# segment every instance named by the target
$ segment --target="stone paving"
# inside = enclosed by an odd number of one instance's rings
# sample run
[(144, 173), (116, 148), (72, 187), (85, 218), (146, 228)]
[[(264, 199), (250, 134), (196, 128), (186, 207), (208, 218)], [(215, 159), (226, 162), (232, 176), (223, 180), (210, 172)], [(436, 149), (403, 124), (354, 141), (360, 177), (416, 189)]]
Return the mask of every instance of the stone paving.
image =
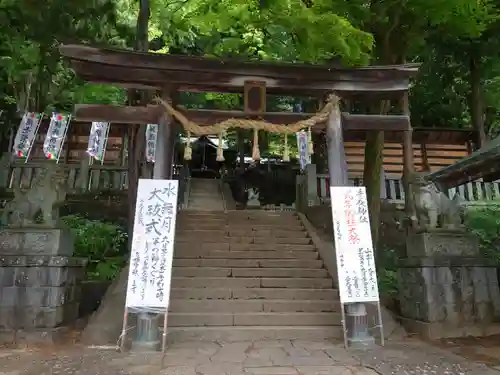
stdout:
[(50, 351), (40, 350), (9, 352), (0, 350), (0, 375), (177, 375), (373, 375), (377, 374), (386, 375), (499, 375), (500, 371), (489, 368), (483, 365), (468, 361), (449, 352), (417, 341), (390, 342), (384, 348), (378, 347), (365, 351), (346, 351), (340, 342), (289, 340), (274, 341), (238, 342), (234, 343), (204, 342), (181, 343), (170, 346), (166, 354), (156, 353), (119, 353), (113, 350), (94, 349), (75, 346), (67, 349)]

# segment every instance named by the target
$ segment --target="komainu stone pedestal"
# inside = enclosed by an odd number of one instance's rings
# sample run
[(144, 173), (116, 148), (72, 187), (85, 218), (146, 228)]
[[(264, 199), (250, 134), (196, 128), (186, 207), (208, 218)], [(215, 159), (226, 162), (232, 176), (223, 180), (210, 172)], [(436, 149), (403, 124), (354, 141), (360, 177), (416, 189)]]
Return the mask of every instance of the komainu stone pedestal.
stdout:
[(80, 284), (84, 274), (84, 270), (87, 260), (73, 257), (73, 239), (69, 231), (61, 229), (29, 228), (4, 229), (0, 234), (0, 344), (53, 340), (52, 335), (58, 332), (60, 327), (72, 324), (77, 320), (81, 288)]
[(410, 235), (407, 240), (407, 258), (400, 260), (398, 277), (399, 283), (399, 297), (403, 322), (408, 331), (418, 333), (427, 338), (435, 338), (469, 336), (479, 336), (500, 333), (495, 323), (500, 321), (500, 293), (496, 265), (479, 256), (478, 242), (476, 238), (460, 232), (437, 232), (435, 233), (423, 233)]

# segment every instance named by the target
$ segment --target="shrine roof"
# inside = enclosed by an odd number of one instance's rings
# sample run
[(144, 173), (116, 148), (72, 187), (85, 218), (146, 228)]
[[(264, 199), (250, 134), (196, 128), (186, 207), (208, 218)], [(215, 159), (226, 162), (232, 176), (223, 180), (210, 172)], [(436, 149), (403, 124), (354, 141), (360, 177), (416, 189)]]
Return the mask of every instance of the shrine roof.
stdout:
[(430, 174), (429, 179), (435, 182), (443, 188), (450, 188), (458, 186), (468, 182), (474, 181), (482, 178), (486, 183), (500, 179), (500, 136), (470, 155), (449, 166)]
[(126, 88), (159, 89), (169, 85), (180, 91), (242, 92), (245, 81), (266, 81), (266, 92), (279, 94), (298, 95), (319, 95), (333, 91), (348, 94), (364, 93), (384, 94), (408, 90), (410, 79), (418, 73), (419, 64), (411, 64), (346, 68), (330, 65), (301, 64), (276, 62), (254, 62), (190, 56), (139, 52), (135, 51), (93, 47), (84, 45), (64, 45), (59, 48), (62, 56), (69, 60), (71, 66), (80, 77), (89, 82), (115, 84)]

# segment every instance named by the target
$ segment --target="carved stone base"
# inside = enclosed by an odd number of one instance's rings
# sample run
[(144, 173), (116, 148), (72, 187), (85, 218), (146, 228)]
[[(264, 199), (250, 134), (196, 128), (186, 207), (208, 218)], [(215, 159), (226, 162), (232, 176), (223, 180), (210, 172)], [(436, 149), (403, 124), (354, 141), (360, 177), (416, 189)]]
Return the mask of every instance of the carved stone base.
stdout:
[(72, 256), (74, 248), (74, 241), (72, 233), (67, 229), (56, 229), (31, 227), (27, 228), (10, 228), (0, 231), (0, 254), (19, 255), (31, 254), (30, 255)]
[(412, 321), (431, 324), (436, 327), (444, 327), (450, 332), (457, 332), (464, 327), (476, 327), (468, 330), (470, 331), (484, 332), (480, 328), (500, 320), (500, 291), (497, 276), (497, 266), (481, 258), (452, 256), (448, 257), (442, 257), (408, 258), (400, 260), (398, 275), (399, 289), (399, 298), (402, 316)]
[(459, 256), (474, 257), (479, 256), (479, 243), (477, 237), (461, 231), (453, 231), (440, 229), (432, 232), (416, 233), (409, 234), (406, 240), (407, 257)]
[(251, 200), (249, 200), (246, 205), (247, 208), (252, 209), (252, 208), (257, 209), (261, 207), (261, 204), (259, 200), (255, 199)]
[(78, 313), (81, 290), (81, 281), (84, 275), (84, 269), (87, 259), (53, 256), (28, 256), (0, 255), (0, 332), (37, 332), (41, 329), (52, 329), (64, 325), (73, 324), (78, 317)]

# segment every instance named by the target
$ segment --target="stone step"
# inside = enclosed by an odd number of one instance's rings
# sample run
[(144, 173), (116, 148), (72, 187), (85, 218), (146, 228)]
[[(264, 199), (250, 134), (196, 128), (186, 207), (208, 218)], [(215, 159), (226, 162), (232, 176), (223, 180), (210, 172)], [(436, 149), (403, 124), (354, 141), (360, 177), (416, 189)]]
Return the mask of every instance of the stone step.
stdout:
[(319, 259), (319, 254), (315, 251), (219, 251), (193, 250), (190, 249), (180, 252), (176, 250), (174, 256), (177, 258), (185, 258), (190, 259), (194, 258), (207, 259)]
[[(232, 218), (237, 217), (239, 218), (244, 217), (250, 218), (257, 217), (280, 218), (293, 217), (297, 217), (296, 212), (290, 211), (275, 211), (253, 210), (228, 210), (224, 215), (219, 213), (213, 213), (212, 216), (228, 216)], [(191, 213), (185, 215), (189, 216), (195, 216), (198, 214), (195, 212)], [(199, 215), (207, 215), (206, 213), (202, 213)], [(183, 215), (186, 213), (182, 212), (180, 213)]]
[(189, 222), (196, 221), (210, 222), (213, 221), (240, 222), (240, 223), (251, 222), (279, 223), (288, 222), (300, 222), (299, 216), (294, 215), (286, 215), (270, 216), (265, 214), (251, 215), (240, 216), (232, 215), (228, 213), (217, 213), (203, 212), (198, 214), (194, 212), (185, 213), (181, 211), (178, 216), (179, 220), (184, 220)]
[[(270, 237), (234, 237), (222, 236), (218, 238), (214, 237), (203, 238), (203, 243), (236, 243), (259, 244), (269, 244), (273, 243), (280, 244), (312, 244), (311, 239), (307, 237), (286, 237), (282, 238)], [(179, 231), (175, 239), (176, 243), (199, 243), (201, 239), (191, 235), (189, 235), (193, 232), (187, 232)]]
[[(218, 230), (193, 230), (188, 232), (184, 232), (184, 234), (189, 234), (190, 236), (205, 240), (207, 238), (213, 238), (217, 239), (228, 236), (233, 237), (267, 237), (290, 238), (300, 238), (309, 237), (305, 230), (301, 231), (273, 230), (245, 230), (247, 229), (239, 230)], [(179, 235), (183, 235), (183, 233), (179, 233)]]
[(172, 327), (187, 326), (295, 326), (333, 326), (341, 324), (341, 318), (339, 313), (331, 312), (324, 313), (304, 312), (293, 313), (291, 312), (278, 313), (272, 312), (259, 312), (253, 313), (169, 313), (168, 318), (168, 326)]
[(203, 216), (191, 217), (180, 216), (177, 221), (181, 225), (195, 225), (199, 224), (222, 225), (236, 225), (243, 226), (256, 225), (279, 226), (289, 226), (287, 225), (299, 226), (303, 224), (297, 218), (277, 219), (244, 219), (235, 218), (233, 219), (226, 217), (205, 219)]
[(174, 267), (219, 267), (240, 268), (238, 267), (247, 268), (255, 267), (264, 268), (292, 268), (315, 269), (323, 268), (323, 264), (322, 260), (316, 259), (266, 259), (262, 260), (256, 259), (189, 259), (175, 258), (173, 264)]
[(333, 288), (333, 281), (329, 278), (247, 278), (243, 277), (239, 278), (217, 277), (173, 277), (171, 288), (289, 288), (312, 289), (324, 289)]
[(210, 300), (174, 300), (170, 299), (170, 311), (173, 313), (208, 313), (212, 312), (233, 313), (270, 312), (338, 312), (340, 308), (340, 301), (306, 300)]
[(195, 267), (174, 267), (172, 273), (173, 277), (216, 277), (251, 278), (255, 277), (276, 278), (326, 278), (329, 276), (326, 269), (314, 269), (292, 268), (247, 268)]
[(228, 300), (232, 299), (239, 300), (251, 300), (256, 299), (260, 300), (264, 299), (279, 300), (319, 300), (338, 301), (339, 297), (338, 289), (322, 289), (274, 288), (262, 288), (258, 287), (252, 288), (242, 288), (234, 287), (218, 288), (214, 287), (208, 288), (174, 288), (171, 289), (171, 300), (178, 299), (191, 300), (204, 300), (208, 299), (217, 300)]
[[(237, 230), (235, 231), (241, 230), (248, 231), (253, 230), (257, 231), (262, 230), (277, 230), (282, 231), (301, 230), (305, 230), (301, 223), (277, 224), (268, 224), (256, 223), (250, 222), (245, 224), (239, 223), (230, 223), (190, 222), (189, 223), (183, 222), (179, 222), (179, 230), (183, 231), (198, 230), (225, 230), (230, 231)], [(214, 205), (215, 203), (209, 203)]]
[(169, 324), (167, 337), (169, 343), (193, 341), (216, 341), (229, 342), (250, 341), (273, 340), (337, 340), (343, 338), (343, 331), (341, 326), (239, 326), (191, 327), (171, 327)]
[(223, 203), (221, 201), (207, 200), (193, 200), (189, 199), (188, 205), (190, 209), (211, 210), (220, 210), (220, 207), (223, 207)]
[(195, 243), (189, 242), (191, 243), (176, 243), (174, 247), (176, 254), (182, 254), (186, 251), (194, 251), (198, 250), (203, 252), (208, 251), (314, 251), (316, 247), (312, 244), (308, 244), (304, 245), (298, 244), (252, 244), (230, 243), (205, 243), (201, 242)]

